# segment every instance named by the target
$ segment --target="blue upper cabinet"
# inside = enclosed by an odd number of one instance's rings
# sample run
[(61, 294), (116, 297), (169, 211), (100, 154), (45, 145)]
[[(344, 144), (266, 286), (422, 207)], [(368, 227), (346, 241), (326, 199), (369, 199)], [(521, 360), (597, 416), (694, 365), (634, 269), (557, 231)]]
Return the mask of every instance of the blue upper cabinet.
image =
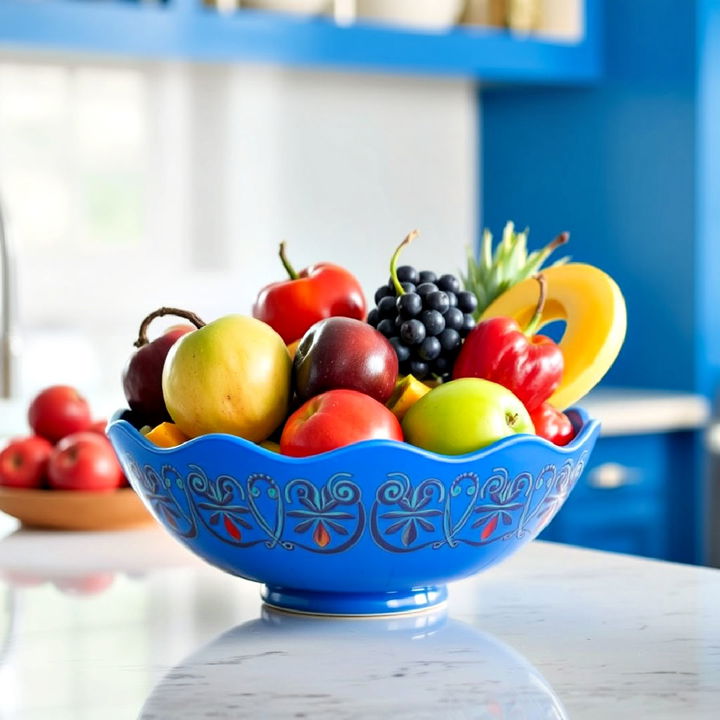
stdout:
[(608, 384), (686, 390), (713, 396), (718, 387), (720, 364), (720, 242), (716, 239), (720, 220), (720, 0), (632, 0), (604, 2), (604, 72), (602, 82), (590, 88), (550, 89), (486, 88), (482, 96), (481, 201), (483, 223), (499, 231), (507, 217), (530, 226), (536, 242), (544, 242), (562, 229), (573, 232), (569, 252), (612, 273), (624, 291), (628, 306), (628, 334), (624, 349), (608, 378)]
[(458, 27), (446, 32), (418, 32), (395, 27), (358, 23), (343, 27), (326, 18), (308, 18), (246, 10), (224, 15), (202, 6), (201, 0), (172, 0), (163, 6), (150, 6), (119, 0), (88, 2), (81, 0), (0, 0), (0, 48), (73, 51), (129, 55), (136, 57), (174, 57), (199, 60), (276, 62), (290, 65), (364, 69), (391, 72), (456, 75), (510, 83), (589, 83), (600, 76), (600, 25), (598, 19), (599, 0), (586, 0), (584, 37), (576, 43), (517, 37), (504, 31), (474, 27)]

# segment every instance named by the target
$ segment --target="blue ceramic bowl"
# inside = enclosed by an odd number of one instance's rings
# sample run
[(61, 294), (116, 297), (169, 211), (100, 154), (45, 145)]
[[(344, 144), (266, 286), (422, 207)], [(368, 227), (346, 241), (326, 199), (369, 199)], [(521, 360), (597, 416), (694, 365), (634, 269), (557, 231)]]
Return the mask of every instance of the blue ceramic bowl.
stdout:
[(286, 458), (235, 436), (217, 434), (202, 436), (170, 450), (151, 445), (119, 412), (107, 431), (131, 484), (155, 517), (178, 540), (208, 562), (228, 572), (264, 584), (263, 597), (268, 605), (299, 612), (350, 615), (389, 613), (423, 609), (445, 601), (445, 584), (496, 564), (538, 535), (554, 516), (580, 477), (599, 432), (599, 423), (578, 409), (569, 413), (578, 431), (572, 443), (561, 448), (533, 435), (517, 435), (465, 456), (443, 456), (394, 441), (367, 441), (308, 458)]

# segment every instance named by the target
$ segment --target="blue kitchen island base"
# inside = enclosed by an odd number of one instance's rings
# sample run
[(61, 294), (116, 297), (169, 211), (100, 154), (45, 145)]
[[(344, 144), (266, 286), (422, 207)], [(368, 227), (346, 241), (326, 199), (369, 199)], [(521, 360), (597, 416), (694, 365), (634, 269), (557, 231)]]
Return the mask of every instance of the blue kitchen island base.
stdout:
[(261, 593), (263, 601), (270, 607), (288, 612), (317, 615), (350, 616), (369, 616), (402, 614), (433, 609), (445, 603), (447, 598), (447, 587), (441, 586), (414, 588), (404, 591), (397, 591), (382, 593), (339, 593), (321, 592), (264, 586)]

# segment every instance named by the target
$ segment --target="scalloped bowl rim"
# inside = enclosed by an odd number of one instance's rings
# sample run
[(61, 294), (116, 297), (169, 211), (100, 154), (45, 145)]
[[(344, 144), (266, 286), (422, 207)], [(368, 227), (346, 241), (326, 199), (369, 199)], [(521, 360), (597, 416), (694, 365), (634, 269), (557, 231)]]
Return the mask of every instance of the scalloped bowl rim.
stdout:
[[(600, 425), (599, 421), (592, 418), (582, 408), (572, 407), (565, 412), (575, 414), (579, 421), (579, 430), (571, 442), (564, 446), (559, 446), (534, 434), (517, 434), (506, 437), (478, 450), (461, 455), (445, 455), (414, 446), (406, 442), (386, 439), (373, 439), (350, 444), (322, 453), (304, 457), (293, 457), (274, 452), (241, 437), (225, 433), (211, 433), (195, 437), (177, 446), (169, 448), (163, 448), (152, 443), (129, 422), (121, 417), (127, 412), (126, 408), (118, 410), (114, 413), (105, 431), (109, 434), (110, 429), (115, 428), (126, 433), (147, 450), (163, 455), (168, 455), (206, 443), (214, 443), (219, 441), (232, 444), (255, 453), (259, 456), (292, 466), (309, 466), (320, 460), (341, 459), (346, 455), (376, 448), (392, 448), (433, 461), (451, 464), (472, 462), (481, 460), (493, 454), (518, 445), (544, 447), (562, 455), (572, 455)], [(573, 423), (577, 428), (578, 423)]]

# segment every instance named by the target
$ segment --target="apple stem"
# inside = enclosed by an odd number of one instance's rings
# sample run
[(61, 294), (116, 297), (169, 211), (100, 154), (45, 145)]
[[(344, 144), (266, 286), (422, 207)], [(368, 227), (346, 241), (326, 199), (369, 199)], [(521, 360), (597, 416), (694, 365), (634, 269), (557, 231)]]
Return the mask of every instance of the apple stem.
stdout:
[(514, 426), (518, 419), (518, 413), (512, 413), (508, 412), (507, 414), (506, 412), (506, 420), (507, 424), (511, 427), (515, 427)]
[(419, 234), (418, 230), (413, 230), (403, 239), (396, 249), (391, 259), (390, 266), (390, 275), (398, 297), (405, 294), (405, 290), (403, 288), (397, 277), (397, 264), (402, 250), (414, 240)]
[(138, 337), (134, 344), (137, 349), (149, 343), (147, 332), (149, 325), (154, 319), (168, 315), (174, 315), (185, 319), (189, 321), (199, 329), (205, 326), (206, 323), (198, 317), (195, 313), (181, 309), (169, 307), (161, 307), (145, 317), (140, 326)]
[(532, 318), (523, 333), (528, 337), (532, 337), (537, 330), (540, 324), (546, 300), (547, 288), (546, 280), (542, 273), (539, 274), (532, 277), (538, 282), (540, 288), (538, 302)]
[(282, 241), (279, 246), (279, 256), (282, 263), (291, 280), (295, 280), (299, 278), (299, 276), (292, 265), (289, 261), (286, 255), (286, 242)]

